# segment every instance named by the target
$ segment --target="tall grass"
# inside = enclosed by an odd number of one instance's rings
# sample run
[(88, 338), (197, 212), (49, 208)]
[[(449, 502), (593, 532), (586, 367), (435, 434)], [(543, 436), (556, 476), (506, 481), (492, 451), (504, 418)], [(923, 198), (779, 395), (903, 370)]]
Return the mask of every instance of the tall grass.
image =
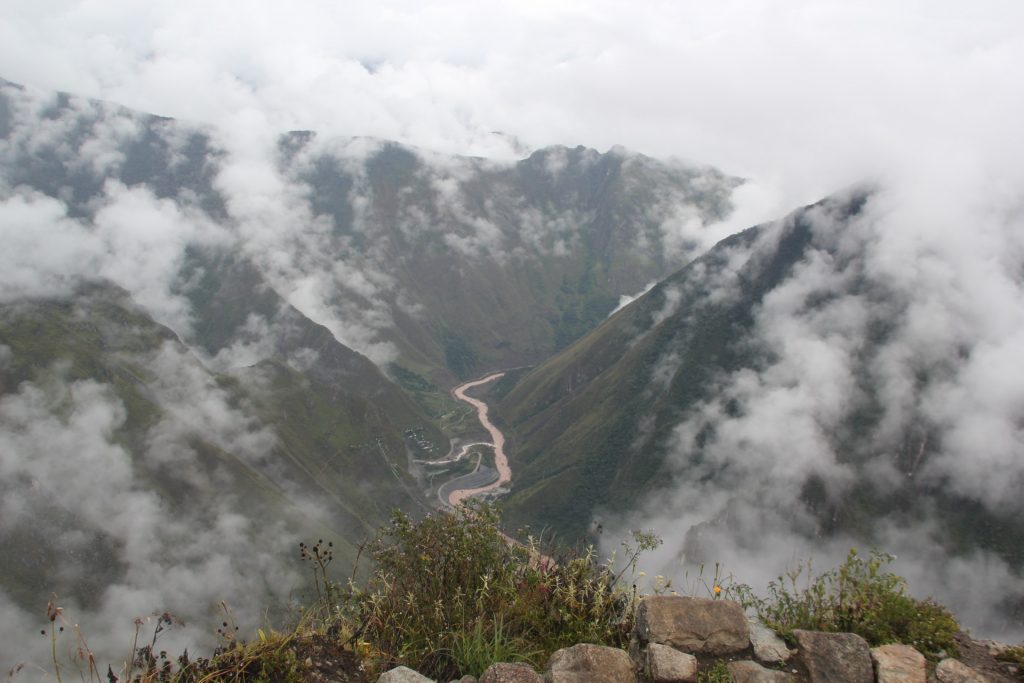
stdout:
[[(481, 671), (492, 662), (512, 660), (542, 661), (558, 648), (582, 642), (623, 646), (629, 638), (636, 598), (635, 588), (627, 589), (610, 563), (598, 563), (592, 547), (551, 562), (533, 546), (513, 543), (501, 532), (497, 513), (491, 506), (479, 505), (462, 513), (440, 513), (416, 522), (398, 513), (370, 549), (375, 568), (367, 587), (357, 597), (364, 638), (373, 644), (382, 668), (402, 663), (435, 678), (444, 679)], [(649, 546), (643, 542), (631, 550), (625, 566), (634, 566), (639, 551)]]

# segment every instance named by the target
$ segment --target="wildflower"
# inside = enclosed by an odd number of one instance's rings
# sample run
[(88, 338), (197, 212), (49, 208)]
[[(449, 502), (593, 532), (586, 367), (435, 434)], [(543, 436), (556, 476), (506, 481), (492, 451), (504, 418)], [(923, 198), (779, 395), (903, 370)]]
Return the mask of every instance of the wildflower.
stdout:
[(713, 591), (716, 597), (720, 595), (722, 590), (721, 586), (719, 585), (715, 585), (713, 589)]

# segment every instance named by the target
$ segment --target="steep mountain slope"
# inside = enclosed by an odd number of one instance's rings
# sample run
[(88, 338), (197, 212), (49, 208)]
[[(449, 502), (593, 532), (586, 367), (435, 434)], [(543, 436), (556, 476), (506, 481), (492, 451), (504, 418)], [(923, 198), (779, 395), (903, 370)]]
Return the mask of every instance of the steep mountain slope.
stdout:
[[(709, 168), (655, 160), (617, 148), (603, 154), (583, 148), (552, 147), (513, 163), (445, 156), (382, 141), (363, 139), (320, 140), (314, 133), (288, 133), (266, 148), (204, 128), (66, 95), (51, 95), (0, 82), (0, 175), (6, 213), (64, 227), (63, 242), (79, 256), (70, 263), (17, 263), (27, 274), (20, 286), (26, 295), (43, 280), (52, 288), (96, 273), (116, 282), (189, 343), (201, 345), (211, 355), (244, 342), (231, 336), (237, 330), (252, 348), (254, 332), (271, 312), (265, 308), (251, 321), (248, 311), (223, 308), (193, 330), (194, 317), (220, 267), (235, 268), (235, 280), (273, 291), (306, 316), (328, 328), (338, 340), (385, 367), (393, 362), (444, 386), (487, 369), (537, 362), (575, 339), (614, 309), (622, 295), (632, 294), (686, 262), (709, 242), (707, 227), (730, 213), (729, 196), (738, 181)], [(22, 252), (41, 248), (22, 232)]]
[(700, 248), (702, 224), (723, 218), (728, 209), (727, 195), (736, 182), (712, 170), (665, 163), (617, 149), (601, 155), (589, 149), (552, 147), (513, 164), (461, 158), (447, 159), (391, 144), (364, 140), (318, 143), (314, 137), (295, 135), (287, 141), (284, 164), (290, 176), (308, 191), (315, 214), (330, 219), (333, 258), (367, 274), (366, 281), (388, 280), (382, 299), (396, 329), (379, 333), (399, 348), (399, 357), (416, 371), (441, 366), (460, 378), (488, 369), (537, 361), (589, 330), (616, 306), (620, 295), (635, 292), (675, 267)]
[(7, 552), (0, 566), (0, 603), (32, 613), (51, 591), (96, 613), (100, 625), (123, 630), (131, 618), (124, 610), (169, 610), (186, 619), (207, 620), (210, 605), (225, 599), (249, 620), (267, 605), (281, 605), (302, 583), (293, 554), (298, 540), (331, 539), (341, 564), (350, 565), (358, 542), (372, 535), (395, 507), (418, 513), (427, 508), (418, 483), (408, 474), (405, 429), (431, 427), (414, 403), (368, 360), (338, 345), (326, 330), (306, 321), (302, 337), (319, 356), (303, 366), (280, 355), (224, 374), (211, 374), (169, 329), (153, 322), (122, 290), (106, 285), (84, 286), (69, 297), (4, 304), (0, 309), (0, 475), (4, 504), (0, 535)]
[[(592, 531), (591, 523), (620, 519), (659, 523), (684, 562), (716, 561), (731, 547), (760, 548), (767, 558), (786, 539), (840, 537), (895, 546), (909, 555), (922, 548), (953, 558), (987, 551), (1019, 571), (1024, 565), (1024, 529), (1019, 489), (1021, 470), (1012, 457), (997, 475), (983, 465), (1000, 457), (1000, 412), (985, 415), (992, 433), (960, 448), (966, 421), (972, 419), (964, 390), (979, 364), (989, 365), (994, 345), (976, 328), (946, 344), (935, 322), (922, 329), (921, 293), (880, 271), (877, 260), (878, 191), (860, 189), (805, 208), (776, 223), (756, 227), (725, 240), (571, 346), (529, 373), (501, 400), (498, 411), (513, 439), (514, 488), (506, 510), (519, 523), (554, 524), (570, 538)], [(1018, 418), (1014, 402), (1005, 406), (1009, 430)]]
[[(808, 240), (807, 226), (792, 231), (769, 257), (750, 258), (755, 246), (765, 241), (766, 227), (756, 227), (722, 241), (712, 250), (662, 282), (567, 349), (528, 373), (500, 402), (498, 415), (509, 426), (515, 445), (516, 476), (514, 494), (507, 504), (512, 517), (524, 521), (544, 520), (559, 526), (570, 538), (587, 534), (596, 508), (610, 505), (619, 510), (627, 509), (666, 476), (663, 442), (688, 408), (714, 392), (716, 375), (742, 367), (754, 357), (743, 342), (753, 324), (753, 308), (801, 257)], [(722, 288), (735, 288), (731, 296), (720, 296)], [(799, 214), (792, 223), (800, 225)]]

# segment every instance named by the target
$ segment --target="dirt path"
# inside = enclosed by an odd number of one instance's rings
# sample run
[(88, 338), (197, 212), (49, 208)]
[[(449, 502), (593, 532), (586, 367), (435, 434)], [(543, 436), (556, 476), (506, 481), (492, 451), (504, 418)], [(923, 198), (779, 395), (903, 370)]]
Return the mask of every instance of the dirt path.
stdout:
[(448, 503), (454, 507), (459, 505), (468, 498), (478, 494), (493, 490), (510, 482), (511, 478), (511, 472), (504, 449), (505, 439), (500, 430), (489, 420), (487, 404), (480, 400), (467, 396), (465, 392), (471, 388), (492, 382), (504, 376), (505, 372), (497, 372), (480, 379), (464, 383), (453, 390), (453, 395), (458, 399), (469, 404), (476, 409), (480, 422), (490, 435), (492, 441), (489, 445), (493, 446), (494, 450), (495, 465), (498, 472), (498, 479), (490, 484), (479, 488), (463, 489), (455, 489), (449, 494)]

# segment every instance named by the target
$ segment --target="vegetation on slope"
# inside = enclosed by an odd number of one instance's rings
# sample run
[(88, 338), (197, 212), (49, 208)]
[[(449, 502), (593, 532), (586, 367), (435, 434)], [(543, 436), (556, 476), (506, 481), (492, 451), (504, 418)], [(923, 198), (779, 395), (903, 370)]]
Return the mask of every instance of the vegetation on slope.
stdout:
[[(213, 515), (224, 508), (240, 515), (262, 547), (312, 534), (334, 541), (340, 560), (354, 562), (358, 543), (386, 521), (394, 508), (419, 509), (426, 505), (418, 484), (408, 472), (406, 431), (411, 428), (437, 442), (440, 431), (399, 388), (387, 380), (371, 362), (334, 341), (326, 330), (308, 321), (294, 321), (297, 343), (316, 343), (318, 362), (304, 370), (277, 357), (223, 374), (210, 372), (170, 329), (156, 323), (115, 286), (86, 286), (69, 298), (0, 305), (0, 343), (10, 356), (0, 367), (0, 396), (8, 407), (3, 430), (18, 433), (17, 413), (10, 406), (37, 392), (46, 399), (41, 408), (60, 426), (74, 418), (73, 388), (82, 384), (101, 387), (103, 400), (118, 415), (104, 441), (125, 453), (126, 474), (140, 491), (151, 491), (173, 521)], [(78, 511), (86, 505), (39, 474), (31, 481), (8, 474), (0, 485), (0, 494), (28, 485), (40, 495), (22, 494), (28, 508), (20, 515), (7, 515), (0, 540), (10, 552), (0, 559), (0, 588), (24, 609), (31, 609), (41, 593), (81, 595), (87, 608), (127, 571), (122, 540)], [(51, 458), (66, 457), (69, 471), (85, 465), (81, 443), (63, 444)], [(70, 553), (56, 542), (68, 533), (91, 539)], [(169, 553), (166, 563), (188, 562)], [(309, 510), (321, 511), (320, 521), (313, 520)]]
[[(755, 402), (744, 399), (743, 377), (761, 387), (777, 366), (779, 346), (766, 341), (761, 318), (766, 303), (781, 295), (815, 259), (856, 262), (863, 254), (848, 254), (820, 235), (819, 222), (827, 222), (838, 235), (855, 235), (871, 191), (853, 191), (798, 210), (784, 219), (731, 236), (526, 375), (492, 409), (511, 442), (516, 477), (504, 510), (515, 525), (549, 524), (566, 537), (577, 538), (587, 534), (595, 517), (640, 509), (652, 494), (706, 479), (712, 484), (727, 472), (708, 473), (724, 431), (749, 414)], [(841, 284), (808, 297), (803, 305), (811, 318), (833, 299), (852, 298), (864, 304), (872, 317), (864, 338), (846, 358), (854, 384), (836, 415), (821, 423), (822, 438), (850, 479), (841, 485), (808, 475), (793, 496), (825, 535), (847, 534), (866, 543), (879, 542), (880, 518), (897, 526), (914, 527), (924, 521), (943, 532), (934, 539), (949, 556), (968, 556), (979, 548), (996, 554), (1018, 573), (1024, 570), (1024, 525), (1018, 507), (990, 505), (963, 494), (949, 474), (917, 476), (943, 455), (943, 428), (916, 406), (898, 426), (888, 425), (882, 361), (892, 350), (887, 337), (903, 323), (884, 282), (873, 282), (851, 265)], [(915, 369), (914, 401), (922, 405), (941, 388), (945, 360)], [(880, 485), (877, 474), (883, 467), (899, 473)], [(723, 509), (709, 513), (709, 523), (728, 518)], [(762, 449), (763, 441), (751, 438), (750, 449)], [(690, 437), (680, 441), (680, 425)], [(1009, 607), (1019, 618), (1021, 607)], [(744, 468), (732, 467), (734, 478)]]
[[(443, 512), (415, 522), (398, 512), (368, 548), (375, 566), (364, 584), (339, 584), (329, 577), (334, 555), (331, 543), (300, 544), (300, 557), (310, 568), (316, 591), (307, 607), (296, 609), (291, 626), (282, 630), (260, 627), (250, 641), (240, 639), (229, 607), (222, 604), (224, 620), (217, 633), (222, 643), (211, 657), (194, 659), (185, 653), (175, 659), (159, 649), (158, 639), (165, 630), (179, 626), (171, 614), (159, 615), (151, 638), (133, 643), (134, 659), (112, 675), (128, 681), (177, 683), (228, 681), (292, 682), (313, 680), (368, 681), (381, 671), (401, 664), (441, 680), (482, 673), (492, 662), (522, 661), (541, 669), (554, 649), (584, 642), (626, 647), (638, 594), (633, 582), (639, 554), (659, 543), (650, 535), (638, 534), (617, 567), (597, 561), (592, 548), (566, 550), (554, 561), (533, 544), (515, 544), (502, 533), (496, 509), (484, 505), (460, 512)], [(796, 628), (857, 632), (873, 644), (908, 642), (934, 658), (940, 651), (955, 652), (956, 622), (940, 605), (908, 598), (902, 578), (881, 570), (888, 556), (873, 554), (865, 561), (853, 551), (843, 565), (815, 577), (807, 569), (807, 588), (796, 586), (803, 567), (769, 587), (768, 597), (760, 598), (748, 587), (718, 580), (701, 586), (711, 598), (738, 597), (771, 626), (788, 635)], [(74, 634), (57, 631), (65, 616), (51, 603), (48, 612), (55, 653), (62, 652), (65, 638), (77, 642), (79, 659), (67, 662), (55, 654), (53, 665), (66, 672), (76, 666), (85, 677), (100, 681), (100, 672), (77, 628)], [(710, 665), (702, 672), (703, 680), (716, 680), (723, 667)]]

